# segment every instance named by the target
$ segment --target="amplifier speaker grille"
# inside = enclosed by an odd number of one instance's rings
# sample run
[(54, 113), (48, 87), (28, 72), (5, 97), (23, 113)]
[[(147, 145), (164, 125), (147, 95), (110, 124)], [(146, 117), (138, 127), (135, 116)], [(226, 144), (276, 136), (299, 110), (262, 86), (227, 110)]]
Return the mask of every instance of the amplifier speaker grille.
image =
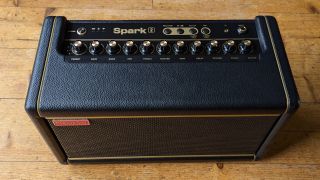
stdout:
[(54, 126), (52, 120), (48, 120), (58, 140), (69, 158), (111, 157), (148, 156), (165, 156), (198, 155), (215, 155), (254, 154), (278, 117), (230, 117), (228, 118), (146, 118), (124, 119), (90, 119), (90, 126)]

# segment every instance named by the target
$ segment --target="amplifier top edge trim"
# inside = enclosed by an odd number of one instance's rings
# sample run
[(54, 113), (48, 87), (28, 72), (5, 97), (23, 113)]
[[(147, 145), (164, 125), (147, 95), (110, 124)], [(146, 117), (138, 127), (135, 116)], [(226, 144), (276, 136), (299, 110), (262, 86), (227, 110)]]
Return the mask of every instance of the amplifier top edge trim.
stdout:
[(140, 159), (157, 158), (186, 158), (191, 157), (189, 158), (196, 157), (251, 157), (255, 158), (255, 154), (219, 154), (215, 155), (173, 155), (155, 156), (128, 156), (110, 157), (91, 157), (73, 158), (69, 157), (68, 160), (104, 160), (121, 159)]

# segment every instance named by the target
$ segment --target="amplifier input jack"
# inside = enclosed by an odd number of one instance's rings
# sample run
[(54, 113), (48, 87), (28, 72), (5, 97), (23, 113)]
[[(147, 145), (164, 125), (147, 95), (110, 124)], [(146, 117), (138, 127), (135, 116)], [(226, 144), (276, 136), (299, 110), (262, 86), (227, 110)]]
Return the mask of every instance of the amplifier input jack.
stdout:
[(210, 35), (211, 33), (211, 29), (207, 27), (203, 27), (202, 29), (201, 27), (201, 33), (206, 36), (206, 35)]

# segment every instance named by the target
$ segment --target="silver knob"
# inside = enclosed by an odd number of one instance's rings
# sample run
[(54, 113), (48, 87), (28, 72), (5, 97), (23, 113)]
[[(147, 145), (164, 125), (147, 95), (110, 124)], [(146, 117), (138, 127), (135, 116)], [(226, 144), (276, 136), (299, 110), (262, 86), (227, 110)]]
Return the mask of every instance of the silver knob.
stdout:
[(144, 41), (143, 44), (144, 47), (149, 47), (151, 44), (151, 42), (149, 41)]
[(99, 47), (100, 45), (99, 41), (92, 41), (91, 46), (94, 47)]
[(116, 47), (117, 46), (117, 42), (115, 41), (111, 41), (107, 44), (111, 47)]
[(182, 54), (186, 52), (187, 48), (184, 41), (177, 41), (173, 46), (173, 47), (175, 54)]
[(162, 55), (163, 54), (169, 54), (169, 53), (171, 50), (170, 46), (167, 41), (163, 40), (164, 41), (159, 41), (161, 42), (157, 45), (156, 49), (158, 53), (158, 54)]
[(250, 40), (243, 40), (243, 42), (242, 40), (238, 46), (240, 54), (247, 54), (251, 52), (252, 48), (252, 41)]
[(73, 43), (74, 47), (80, 48), (78, 47), (81, 47), (83, 45), (82, 41), (76, 41)]
[(144, 55), (152, 53), (154, 51), (154, 47), (150, 41), (142, 41), (144, 42), (140, 45), (139, 49), (141, 53), (142, 54)]
[(127, 41), (125, 45), (128, 47), (132, 47), (134, 44), (134, 42), (132, 41)]
[(121, 48), (120, 47), (116, 41), (112, 40), (107, 44), (106, 50), (109, 55), (118, 54)]
[(185, 43), (183, 42), (185, 41), (177, 41), (177, 43), (176, 43), (178, 47), (183, 47)]
[(201, 41), (194, 41), (193, 44), (196, 48), (197, 47), (201, 46)]
[(220, 51), (219, 44), (217, 40), (211, 40), (206, 46), (207, 55), (208, 53), (209, 55), (214, 53), (218, 53)]
[(233, 53), (236, 49), (235, 45), (235, 41), (231, 40), (229, 40), (225, 42), (222, 47), (224, 54), (231, 53)]
[(86, 48), (87, 48), (85, 44), (83, 43), (81, 43), (83, 42), (79, 40), (77, 41), (76, 41), (72, 43), (72, 47), (71, 50), (73, 54), (77, 55), (81, 55), (85, 53), (86, 52)]
[(135, 45), (133, 41), (127, 41), (123, 47), (123, 51), (126, 55), (135, 54), (137, 50), (137, 46)]
[(191, 44), (190, 50), (192, 55), (201, 53), (203, 50), (202, 44), (201, 41), (197, 41), (199, 40), (195, 41)]
[(210, 45), (213, 47), (218, 47), (218, 41), (216, 40), (212, 40), (211, 42), (210, 40)]
[(99, 41), (93, 40), (95, 41), (93, 41), (90, 43), (89, 52), (93, 55), (101, 54), (103, 52), (103, 48)]
[(161, 47), (164, 47), (168, 45), (168, 42), (166, 41), (161, 41), (160, 44)]
[(247, 30), (246, 26), (242, 25), (239, 25), (237, 29), (238, 34), (243, 34), (247, 32)]

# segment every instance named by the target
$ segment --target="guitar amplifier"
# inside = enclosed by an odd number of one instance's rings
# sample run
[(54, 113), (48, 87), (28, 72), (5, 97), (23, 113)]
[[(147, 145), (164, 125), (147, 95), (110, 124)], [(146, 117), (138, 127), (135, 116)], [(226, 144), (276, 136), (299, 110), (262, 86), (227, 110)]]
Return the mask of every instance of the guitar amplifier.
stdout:
[(275, 134), (292, 113), (298, 108), (299, 99), (276, 20), (270, 16), (258, 16), (251, 20), (158, 20), (114, 21), (68, 20), (64, 17), (46, 17), (44, 21), (25, 106), (27, 112), (57, 158), (61, 163), (92, 162), (108, 162), (118, 160), (184, 159), (212, 158), (217, 159), (255, 159), (260, 157)]

